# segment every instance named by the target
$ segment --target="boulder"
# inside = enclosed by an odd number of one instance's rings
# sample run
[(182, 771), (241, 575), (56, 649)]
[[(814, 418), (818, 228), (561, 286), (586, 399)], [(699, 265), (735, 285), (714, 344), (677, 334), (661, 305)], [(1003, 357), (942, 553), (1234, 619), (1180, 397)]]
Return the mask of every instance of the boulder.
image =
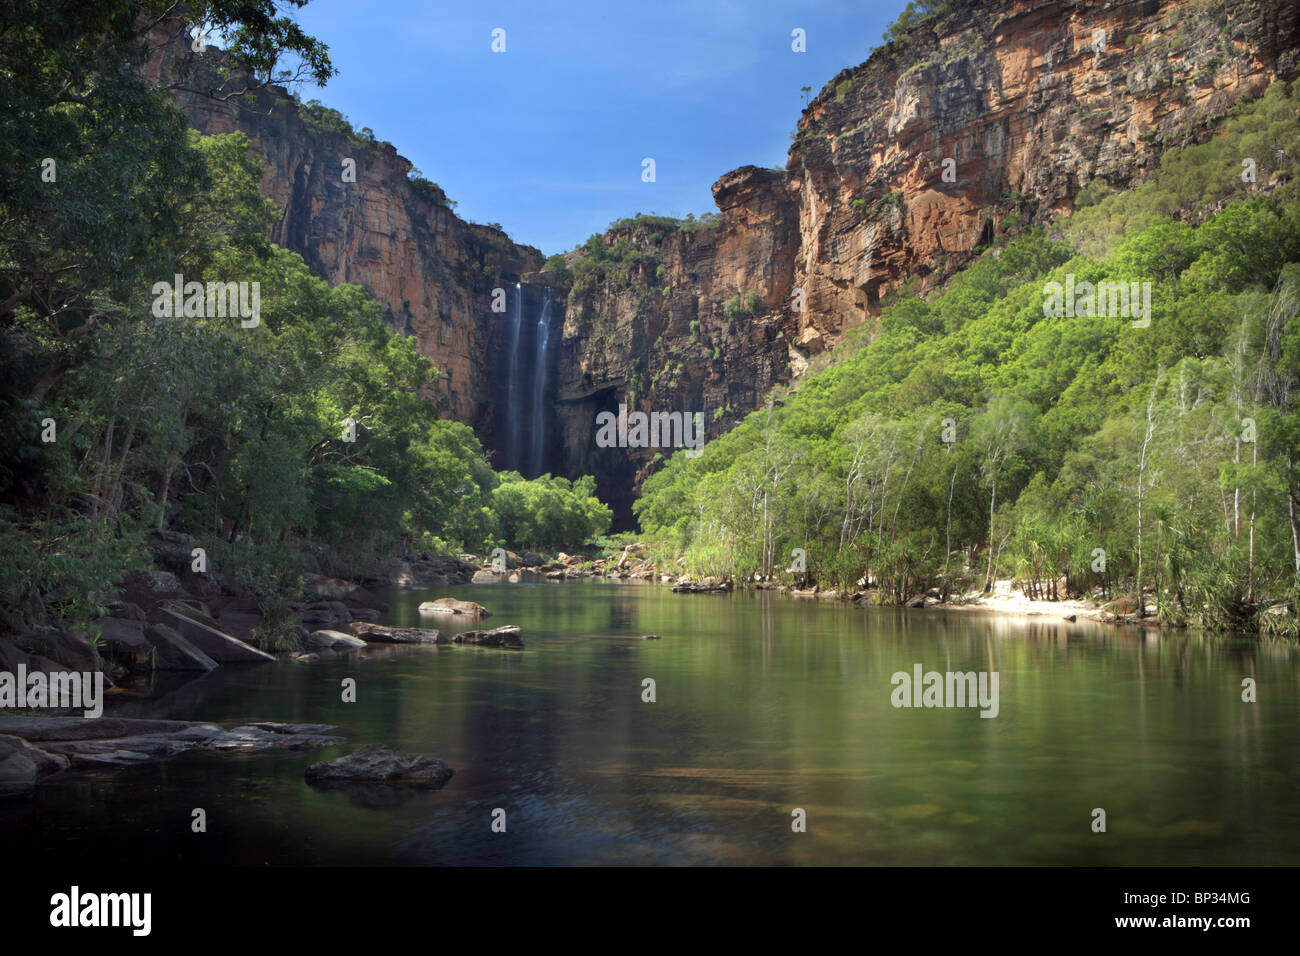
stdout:
[(354, 635), (335, 630), (318, 630), (309, 634), (304, 641), (305, 648), (316, 650), (321, 649), (336, 649), (343, 650), (366, 647), (366, 641)]
[(67, 768), (68, 760), (64, 757), (48, 753), (31, 745), (21, 738), (0, 734), (0, 800), (29, 798), (33, 795), (38, 779)]
[(197, 671), (209, 671), (217, 667), (217, 662), (210, 657), (175, 630), (167, 625), (145, 625), (143, 633), (153, 650), (155, 669), (162, 670)]
[(150, 533), (145, 542), (154, 563), (161, 568), (165, 568), (169, 572), (182, 573), (191, 569), (193, 558), (193, 550), (196, 545), (194, 539), (188, 535), (168, 530), (155, 530)]
[(444, 644), (448, 642), (439, 630), (424, 628), (402, 628), (385, 626), (366, 622), (352, 622), (351, 629), (353, 634), (369, 643), (404, 644)]
[(112, 601), (107, 606), (111, 617), (138, 621), (143, 622), (147, 620), (146, 614), (139, 606), (126, 601)]
[(375, 611), (382, 614), (389, 610), (389, 604), (383, 601), (363, 587), (357, 586), (352, 588), (342, 598), (343, 603), (347, 605), (355, 617), (358, 608), (363, 608)]
[[(221, 604), (209, 625), (246, 643), (254, 641), (259, 633), (266, 625), (258, 600), (248, 596), (238, 596), (230, 599)], [(186, 616), (195, 617), (192, 613)]]
[(274, 656), (251, 646), (238, 639), (202, 622), (196, 620), (169, 607), (160, 607), (158, 612), (166, 619), (161, 622), (171, 627), (214, 661), (221, 663), (263, 663), (276, 661)]
[(362, 746), (352, 753), (333, 761), (316, 763), (309, 766), (304, 774), (308, 783), (315, 785), (356, 782), (376, 782), (438, 789), (444, 786), (455, 773), (442, 759), (427, 755), (406, 753), (382, 744)]
[(493, 584), (498, 583), (501, 579), (501, 575), (493, 571), (486, 569), (481, 569), (474, 572), (471, 583), (478, 584)]
[(122, 579), (123, 601), (148, 609), (163, 600), (172, 600), (188, 596), (175, 573), (168, 571), (129, 571)]
[(144, 635), (144, 624), (137, 620), (108, 617), (94, 620), (90, 626), (92, 632), (99, 632), (101, 655), (133, 670), (142, 670), (150, 668), (153, 654), (151, 645)]
[(69, 669), (80, 672), (99, 670), (102, 666), (95, 649), (86, 636), (78, 632), (49, 631), (44, 633), (24, 635), (13, 639), (14, 646), (29, 654), (51, 659)]
[(462, 632), (453, 636), (452, 641), (459, 644), (468, 644), (478, 646), (491, 646), (509, 648), (524, 648), (524, 643), (521, 637), (521, 629), (516, 625), (507, 625), (487, 630), (473, 630)]
[(350, 623), (353, 618), (351, 613), (343, 602), (333, 601), (321, 601), (307, 605), (298, 612), (298, 619), (309, 631), (323, 628), (334, 629), (341, 629)]
[(474, 602), (447, 597), (424, 602), (419, 606), (419, 613), (433, 615), (461, 615), (476, 618), (485, 618), (491, 616), (491, 612), (483, 606)]
[(351, 583), (343, 580), (323, 577), (312, 577), (306, 582), (305, 591), (326, 600), (341, 600), (354, 588)]
[(0, 670), (16, 673), (19, 664), (23, 665), (28, 673), (39, 671), (47, 673), (63, 672), (71, 669), (42, 656), (29, 653), (16, 646), (10, 640), (0, 639)]

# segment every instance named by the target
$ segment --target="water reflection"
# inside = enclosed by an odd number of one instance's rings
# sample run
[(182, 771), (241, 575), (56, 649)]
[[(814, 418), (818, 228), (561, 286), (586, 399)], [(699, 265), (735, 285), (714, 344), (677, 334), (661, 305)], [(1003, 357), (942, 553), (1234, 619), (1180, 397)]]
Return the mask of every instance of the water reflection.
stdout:
[[(788, 600), (776, 594), (674, 595), (662, 587), (594, 583), (467, 587), (454, 593), (492, 609), (490, 624), (520, 624), (528, 647), (522, 654), (465, 646), (372, 648), (318, 662), (220, 670), (178, 687), (158, 685), (156, 698), (121, 700), (118, 712), (222, 721), (297, 720), (336, 724), (349, 746), (320, 754), (191, 755), (118, 774), (68, 775), (50, 781), (36, 805), (0, 807), (0, 825), (16, 852), (37, 838), (101, 855), (107, 848), (167, 861), (263, 863), (991, 864), (1300, 863), (1296, 716), (1300, 673), (1294, 646), (1031, 618), (1018, 621), (977, 613), (866, 611), (833, 602)], [(443, 757), (457, 772), (444, 790), (398, 801), (383, 793), (359, 800), (309, 789), (302, 777), (307, 764), (371, 741)], [(981, 719), (973, 709), (896, 709), (890, 704), (891, 674), (918, 664), (926, 670), (999, 672), (1001, 705), (997, 719)], [(418, 603), (452, 591), (390, 593), (389, 624), (419, 624)], [(182, 840), (193, 806), (205, 806), (221, 840)], [(338, 687), (345, 676), (358, 680), (357, 704), (342, 704)], [(1107, 809), (1108, 833), (1090, 832), (1093, 807)], [(1258, 681), (1259, 703), (1240, 700), (1244, 677)], [(489, 829), (495, 808), (507, 810), (507, 833)], [(807, 811), (807, 833), (790, 830), (793, 809)], [(640, 698), (646, 676), (656, 681), (655, 703)], [(475, 626), (440, 621), (448, 633)]]

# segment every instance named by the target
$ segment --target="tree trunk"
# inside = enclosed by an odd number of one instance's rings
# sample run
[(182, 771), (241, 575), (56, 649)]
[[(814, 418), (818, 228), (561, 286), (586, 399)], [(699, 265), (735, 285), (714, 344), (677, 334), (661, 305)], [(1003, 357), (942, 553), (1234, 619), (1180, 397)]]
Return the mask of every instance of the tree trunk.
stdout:
[(993, 589), (994, 557), (994, 531), (993, 520), (995, 507), (996, 489), (996, 480), (994, 480), (991, 487), (989, 537), (989, 559), (986, 576), (986, 582), (983, 593), (990, 593)]

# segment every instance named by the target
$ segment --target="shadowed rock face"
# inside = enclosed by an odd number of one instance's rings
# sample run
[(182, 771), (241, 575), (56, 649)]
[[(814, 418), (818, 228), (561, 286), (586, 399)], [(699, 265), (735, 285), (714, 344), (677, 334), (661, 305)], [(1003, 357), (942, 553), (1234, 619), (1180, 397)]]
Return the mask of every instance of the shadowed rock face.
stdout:
[[(832, 80), (804, 111), (784, 171), (744, 167), (721, 177), (713, 188), (720, 224), (691, 232), (646, 226), (624, 235), (650, 258), (569, 290), (535, 274), (542, 255), (486, 227), (471, 226), (415, 192), (406, 179), (407, 163), (388, 146), (364, 148), (307, 124), (283, 91), (272, 89), (242, 107), (182, 94), (179, 103), (203, 133), (244, 129), (268, 166), (262, 187), (284, 212), (272, 235), (331, 281), (359, 282), (384, 303), (390, 327), (418, 338), (420, 348), (447, 373), (445, 408), (490, 443), (497, 432), (490, 371), (499, 367), (502, 344), (487, 306), (491, 288), (521, 279), (551, 285), (560, 337), (555, 370), (555, 443), (550, 462), (568, 476), (593, 472), (626, 526), (637, 486), (661, 449), (597, 448), (595, 416), (624, 402), (644, 410), (701, 412), (711, 438), (760, 405), (769, 388), (800, 374), (810, 358), (879, 314), (881, 301), (906, 282), (923, 292), (944, 282), (997, 235), (1071, 211), (1078, 190), (1095, 177), (1120, 187), (1151, 171), (1165, 148), (1201, 139), (1234, 105), (1297, 73), (1300, 19), (1294, 0), (1086, 2), (1082, 0), (953, 0), (951, 8)], [(340, 160), (357, 158), (357, 183), (341, 183)]]

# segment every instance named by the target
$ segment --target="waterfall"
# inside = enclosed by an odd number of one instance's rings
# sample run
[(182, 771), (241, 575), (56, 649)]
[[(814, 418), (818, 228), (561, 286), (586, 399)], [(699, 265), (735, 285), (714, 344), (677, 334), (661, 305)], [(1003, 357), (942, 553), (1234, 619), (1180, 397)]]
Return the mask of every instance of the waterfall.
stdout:
[(548, 286), (545, 290), (544, 302), (535, 332), (535, 359), (533, 367), (533, 397), (531, 443), (531, 478), (542, 474), (545, 457), (546, 435), (544, 413), (544, 395), (547, 366), (547, 351), (549, 339), (549, 327), (552, 303), (551, 292)]
[(506, 459), (504, 463), (506, 468), (522, 470), (520, 466), (521, 428), (518, 380), (519, 374), (519, 342), (522, 324), (523, 300), (522, 285), (516, 282), (514, 307), (511, 319), (511, 335), (506, 416), (508, 441)]

